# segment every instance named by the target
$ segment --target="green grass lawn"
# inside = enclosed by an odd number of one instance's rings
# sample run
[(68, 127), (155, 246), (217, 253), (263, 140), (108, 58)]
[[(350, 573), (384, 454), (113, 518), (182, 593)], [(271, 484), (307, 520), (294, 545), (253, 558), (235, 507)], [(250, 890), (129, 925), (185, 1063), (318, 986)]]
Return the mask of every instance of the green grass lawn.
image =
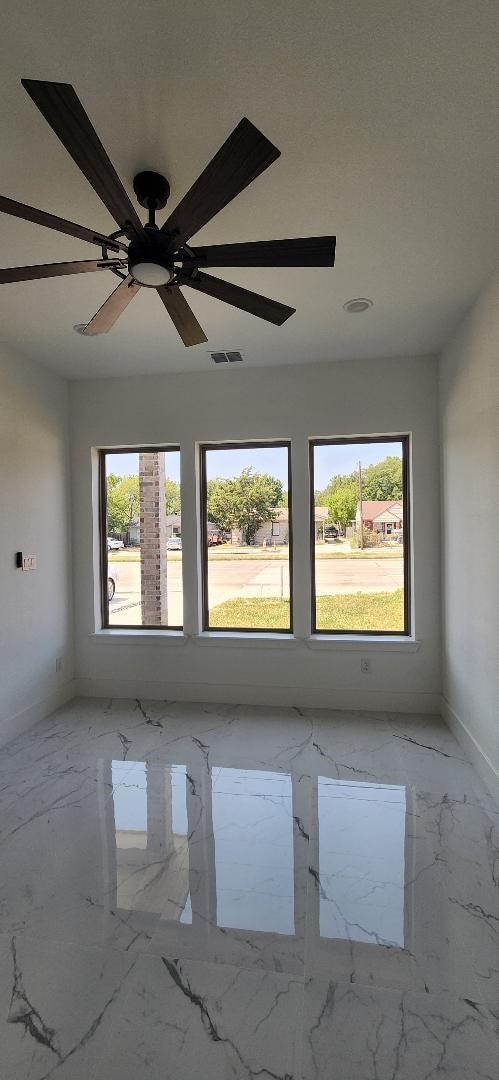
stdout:
[[(255, 547), (235, 550), (229, 546), (210, 548), (208, 552), (208, 560), (239, 560), (243, 559), (268, 560), (289, 560), (289, 550), (287, 546), (275, 549)], [(379, 549), (344, 551), (326, 547), (317, 547), (315, 554), (317, 559), (364, 559), (381, 558), (386, 559), (402, 557), (402, 550), (384, 549)], [(108, 554), (108, 562), (140, 562), (140, 549), (111, 550)], [(169, 561), (180, 561), (182, 557), (182, 551), (168, 551), (167, 556)]]
[[(317, 600), (317, 628), (321, 630), (376, 630), (390, 632), (402, 631), (404, 626), (403, 589), (387, 593), (362, 593), (334, 596), (320, 596)], [(281, 630), (289, 628), (289, 601), (279, 598), (230, 599), (210, 610), (210, 627), (215, 628), (261, 628), (267, 630)]]

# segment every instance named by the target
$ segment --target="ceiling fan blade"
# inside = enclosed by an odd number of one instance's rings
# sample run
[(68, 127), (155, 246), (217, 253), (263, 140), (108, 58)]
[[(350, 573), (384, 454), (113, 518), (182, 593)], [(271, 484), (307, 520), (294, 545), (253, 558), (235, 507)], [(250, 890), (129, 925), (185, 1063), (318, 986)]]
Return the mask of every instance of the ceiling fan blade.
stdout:
[(232, 267), (308, 267), (334, 266), (336, 236), (305, 238), (216, 245), (195, 248), (193, 252), (194, 258), (183, 260), (183, 266)]
[(162, 227), (162, 231), (172, 232), (177, 246), (183, 244), (245, 188), (262, 172), (280, 156), (280, 152), (247, 118), (243, 118), (176, 208)]
[(133, 235), (133, 231), (126, 224), (131, 223), (135, 230), (142, 234), (142, 224), (113, 166), (71, 84), (22, 79), (23, 86), (120, 227)]
[(200, 273), (195, 277), (179, 276), (179, 283), (195, 289), (270, 322), (276, 325), (281, 325), (297, 310), (283, 304), (210, 275)]
[(0, 269), (0, 284), (23, 281), (58, 277), (110, 269), (120, 269), (122, 264), (117, 260), (87, 260), (83, 261), (67, 262)]
[(89, 242), (99, 246), (105, 245), (108, 249), (118, 252), (122, 249), (126, 251), (126, 246), (122, 241), (112, 240), (96, 230), (91, 230), (80, 225), (30, 206), (16, 201), (6, 197), (0, 196), (0, 212), (35, 223)]
[(157, 289), (158, 293), (180, 336), (185, 346), (190, 346), (200, 344), (208, 340), (187, 301), (178, 287), (170, 287), (162, 286)]
[(113, 292), (82, 331), (83, 335), (90, 336), (108, 332), (140, 289), (140, 285), (135, 283), (129, 274)]

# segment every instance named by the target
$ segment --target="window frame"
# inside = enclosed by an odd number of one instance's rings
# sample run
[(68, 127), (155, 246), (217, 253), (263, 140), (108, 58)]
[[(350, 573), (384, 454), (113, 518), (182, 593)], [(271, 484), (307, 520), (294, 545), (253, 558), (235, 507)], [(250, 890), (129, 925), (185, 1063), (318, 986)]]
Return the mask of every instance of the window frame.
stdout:
[[(409, 468), (410, 448), (410, 435), (406, 434), (319, 438), (309, 439), (310, 507), (310, 548), (311, 570), (311, 632), (313, 636), (356, 637), (386, 637), (397, 639), (410, 637), (412, 633), (411, 547), (410, 529), (411, 525), (410, 501), (411, 497)], [(315, 488), (314, 475), (314, 452), (316, 447), (324, 445), (331, 446), (338, 445), (369, 444), (374, 443), (399, 443), (402, 447), (403, 552), (404, 564), (404, 629), (395, 631), (379, 630), (319, 629), (316, 624), (316, 598), (315, 536), (314, 497)]]
[(109, 624), (109, 605), (107, 585), (108, 579), (107, 522), (106, 458), (107, 454), (116, 454), (175, 452), (181, 454), (180, 445), (169, 445), (138, 446), (99, 448), (98, 453), (99, 514), (99, 540), (101, 629), (108, 631), (153, 631), (157, 632), (183, 631), (183, 625), (148, 625), (135, 623), (131, 624)]
[[(240, 441), (204, 443), (199, 444), (200, 466), (200, 515), (201, 533), (200, 537), (201, 549), (201, 582), (202, 632), (215, 633), (223, 635), (237, 634), (284, 635), (293, 636), (293, 587), (294, 583), (293, 564), (292, 494), (291, 447), (291, 440)], [(287, 449), (288, 473), (288, 556), (290, 591), (289, 602), (289, 628), (235, 627), (214, 627), (210, 625), (208, 595), (208, 552), (209, 548), (206, 525), (207, 519), (207, 482), (206, 459), (207, 452), (211, 450), (260, 449), (270, 448), (283, 448)]]

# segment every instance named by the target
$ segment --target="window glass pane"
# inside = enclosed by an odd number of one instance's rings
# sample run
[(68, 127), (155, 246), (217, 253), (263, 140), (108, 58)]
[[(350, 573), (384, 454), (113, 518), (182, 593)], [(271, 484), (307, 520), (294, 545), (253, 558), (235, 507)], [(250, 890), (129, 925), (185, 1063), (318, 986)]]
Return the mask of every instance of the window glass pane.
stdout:
[(176, 450), (149, 450), (145, 452), (105, 452), (107, 578), (109, 626), (146, 626), (181, 627), (183, 622), (181, 519), (180, 510), (180, 452)]
[(206, 582), (207, 604), (204, 625), (211, 629), (290, 630), (290, 543), (288, 446), (266, 446), (205, 449), (206, 502), (204, 526), (207, 538)]
[(315, 568), (315, 628), (320, 631), (400, 633), (409, 632), (404, 625), (404, 561), (406, 557), (406, 538), (404, 534), (404, 517), (407, 494), (404, 490), (404, 441), (377, 440), (313, 444)]

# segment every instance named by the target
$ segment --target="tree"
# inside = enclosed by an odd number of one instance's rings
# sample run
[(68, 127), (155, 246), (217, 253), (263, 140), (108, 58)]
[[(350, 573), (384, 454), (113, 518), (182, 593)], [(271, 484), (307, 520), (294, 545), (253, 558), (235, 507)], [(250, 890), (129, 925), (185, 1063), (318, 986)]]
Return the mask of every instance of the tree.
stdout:
[(362, 474), (362, 484), (363, 498), (371, 500), (388, 500), (401, 498), (403, 493), (402, 464), (401, 458), (395, 455), (389, 455), (378, 463), (364, 468)]
[(260, 526), (274, 517), (284, 495), (283, 485), (278, 479), (267, 474), (258, 474), (249, 466), (238, 477), (208, 481), (207, 489), (207, 507), (208, 517), (223, 531), (227, 531), (234, 527), (241, 529), (246, 544), (251, 544)]
[(138, 476), (134, 475), (118, 478), (113, 474), (107, 477), (107, 521), (109, 533), (124, 534), (139, 513), (139, 481)]
[(341, 479), (341, 483), (335, 482), (327, 493), (326, 505), (328, 506), (328, 514), (330, 521), (339, 524), (344, 531), (349, 523), (355, 519), (358, 500), (358, 481), (354, 474), (349, 476), (333, 478), (337, 481)]
[(109, 473), (106, 480), (107, 488), (108, 491), (113, 490), (121, 481), (121, 477), (113, 473)]
[(236, 503), (235, 480), (218, 478), (207, 482), (207, 517), (223, 532), (230, 531), (236, 523)]
[(327, 506), (329, 521), (339, 525), (344, 531), (349, 522), (355, 519), (358, 496), (358, 475), (354, 472), (350, 474), (338, 474), (332, 477), (324, 490), (314, 492), (314, 506)]
[(178, 481), (167, 478), (165, 486), (166, 512), (168, 514), (180, 514), (181, 510), (180, 485)]
[[(329, 513), (329, 519), (345, 529), (349, 522), (355, 519), (359, 495), (359, 480), (358, 471), (354, 470), (351, 474), (338, 474), (333, 476), (324, 490), (314, 492), (315, 505), (327, 505)], [(401, 498), (403, 493), (402, 468), (401, 458), (394, 455), (388, 455), (384, 460), (362, 469), (362, 498), (370, 500), (388, 500)]]

